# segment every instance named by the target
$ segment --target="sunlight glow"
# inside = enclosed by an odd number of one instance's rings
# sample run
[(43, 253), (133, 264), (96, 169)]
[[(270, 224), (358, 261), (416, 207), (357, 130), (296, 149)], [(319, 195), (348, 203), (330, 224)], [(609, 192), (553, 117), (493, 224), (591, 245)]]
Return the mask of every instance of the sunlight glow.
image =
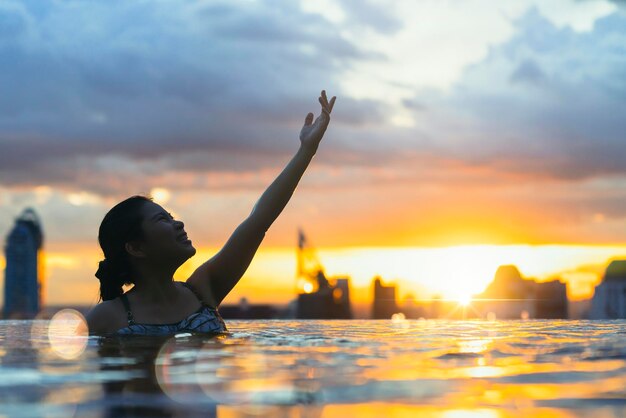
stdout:
[(167, 203), (170, 199), (171, 198), (171, 194), (169, 190), (165, 188), (156, 187), (151, 189), (150, 194), (153, 198), (155, 203), (162, 205)]
[(471, 295), (464, 295), (458, 298), (458, 300), (459, 304), (466, 307), (469, 306), (472, 300)]
[(71, 255), (67, 255), (62, 253), (46, 253), (45, 264), (47, 268), (59, 267), (65, 269), (74, 269), (78, 268), (79, 264), (79, 259)]
[(523, 277), (540, 281), (550, 280), (556, 276), (568, 281), (568, 295), (573, 301), (592, 297), (594, 287), (600, 280), (609, 259), (623, 257), (626, 251), (625, 247), (616, 246), (552, 245), (464, 245), (441, 247), (377, 247), (318, 249), (318, 254), (329, 274), (350, 275), (352, 286), (369, 286), (375, 274), (381, 275), (383, 279), (397, 282), (401, 293), (410, 292), (419, 297), (432, 297), (435, 293), (447, 299), (459, 300), (466, 295), (474, 295), (482, 292), (491, 281), (500, 265), (512, 264), (517, 266)]
[[(370, 247), (322, 248), (317, 251), (328, 277), (350, 276), (350, 301), (357, 303), (370, 303), (372, 295), (371, 283), (375, 275), (380, 274), (384, 283), (397, 283), (397, 299), (402, 300), (410, 293), (416, 300), (437, 297), (455, 301), (481, 293), (492, 279), (499, 265), (513, 264), (518, 267), (523, 277), (544, 281), (556, 275), (567, 282), (569, 300), (578, 300), (592, 296), (595, 285), (600, 281), (609, 259), (626, 257), (626, 246), (516, 245), (477, 245), (448, 247)], [(306, 280), (295, 280), (297, 261), (292, 247), (261, 247), (242, 280), (233, 290), (224, 303), (238, 302), (241, 297), (247, 297), (250, 303), (287, 303), (303, 291)], [(46, 292), (50, 303), (83, 303), (91, 298), (97, 290), (88, 282), (84, 285), (81, 278), (93, 274), (94, 266), (103, 257), (97, 246), (87, 248), (83, 245), (64, 245), (45, 253), (52, 258), (45, 264), (50, 270), (49, 283), (58, 283)], [(185, 262), (175, 273), (175, 280), (186, 280), (200, 265), (219, 251), (221, 247), (209, 247), (199, 244), (196, 255)], [(59, 283), (71, 283), (74, 288), (71, 292)], [(4, 267), (4, 259), (0, 256), (0, 267)], [(317, 284), (311, 283), (314, 292)]]
[(81, 191), (77, 193), (70, 193), (67, 195), (67, 199), (72, 205), (76, 206), (91, 205), (95, 205), (100, 203), (101, 199), (95, 194), (84, 191)]

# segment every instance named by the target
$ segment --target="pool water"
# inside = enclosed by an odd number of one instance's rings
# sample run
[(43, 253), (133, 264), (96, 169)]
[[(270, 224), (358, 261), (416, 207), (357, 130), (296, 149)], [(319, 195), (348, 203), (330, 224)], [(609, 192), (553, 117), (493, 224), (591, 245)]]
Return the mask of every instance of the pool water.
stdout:
[(123, 417), (127, 416), (184, 417), (446, 417), (626, 417), (626, 321), (588, 321), (542, 320), (495, 321), (402, 320), (227, 320), (229, 333), (214, 336), (183, 334), (165, 337), (78, 337), (59, 339), (58, 325), (48, 320), (0, 320), (0, 417)]

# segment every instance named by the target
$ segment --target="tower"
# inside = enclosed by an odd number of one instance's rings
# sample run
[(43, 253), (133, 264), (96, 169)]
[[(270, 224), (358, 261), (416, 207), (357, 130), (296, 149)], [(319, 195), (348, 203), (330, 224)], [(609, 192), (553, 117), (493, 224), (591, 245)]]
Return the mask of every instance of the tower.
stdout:
[(375, 276), (373, 282), (373, 296), (372, 315), (372, 319), (390, 319), (392, 315), (398, 311), (398, 307), (396, 301), (396, 286), (392, 285), (383, 285), (380, 276)]
[(41, 309), (43, 302), (42, 298), (44, 285), (43, 266), (43, 232), (39, 218), (32, 208), (26, 208), (17, 219), (6, 240), (5, 251), (6, 266), (5, 272), (3, 319), (22, 318), (26, 319), (35, 317)]
[(620, 260), (612, 260), (607, 267), (601, 283), (595, 287), (595, 291), (593, 296), (590, 314), (591, 319), (622, 319), (626, 318), (626, 260), (618, 259)]

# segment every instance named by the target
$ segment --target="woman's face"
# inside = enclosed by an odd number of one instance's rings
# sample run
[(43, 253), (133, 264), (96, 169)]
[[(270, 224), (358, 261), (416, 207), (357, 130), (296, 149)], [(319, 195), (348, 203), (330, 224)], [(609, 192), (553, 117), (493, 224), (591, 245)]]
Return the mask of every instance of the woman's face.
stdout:
[(143, 214), (144, 216), (142, 225), (144, 233), (144, 248), (149, 258), (161, 262), (168, 261), (181, 264), (194, 255), (196, 251), (191, 242), (187, 237), (183, 222), (174, 219), (169, 212), (159, 205), (153, 202), (146, 202), (143, 208)]

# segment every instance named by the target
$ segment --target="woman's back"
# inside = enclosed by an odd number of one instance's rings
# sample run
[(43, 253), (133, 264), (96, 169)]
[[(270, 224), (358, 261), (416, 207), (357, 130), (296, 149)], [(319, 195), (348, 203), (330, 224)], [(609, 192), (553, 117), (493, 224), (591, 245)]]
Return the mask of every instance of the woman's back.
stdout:
[[(227, 332), (228, 330), (217, 308), (207, 305), (193, 286), (186, 282), (176, 282), (191, 290), (200, 303), (200, 307), (188, 316), (179, 321), (171, 323), (145, 323), (135, 321), (133, 310), (127, 294), (123, 294), (118, 298), (109, 302), (106, 307), (101, 304), (97, 307), (103, 308), (95, 315), (91, 315), (90, 328), (105, 315), (109, 323), (105, 329), (93, 333), (109, 335), (163, 335), (174, 334), (180, 332), (213, 333)], [(120, 317), (125, 309), (124, 320)], [(100, 316), (94, 320), (94, 316)]]
[(179, 282), (194, 293), (201, 304), (200, 308), (187, 317), (177, 322), (165, 324), (137, 323), (134, 319), (128, 298), (125, 293), (120, 296), (127, 312), (127, 326), (119, 329), (114, 333), (117, 335), (126, 335), (130, 334), (139, 335), (159, 335), (174, 334), (179, 332), (216, 333), (228, 331), (221, 316), (216, 308), (207, 305), (201, 298), (199, 293), (189, 284), (185, 282)]

